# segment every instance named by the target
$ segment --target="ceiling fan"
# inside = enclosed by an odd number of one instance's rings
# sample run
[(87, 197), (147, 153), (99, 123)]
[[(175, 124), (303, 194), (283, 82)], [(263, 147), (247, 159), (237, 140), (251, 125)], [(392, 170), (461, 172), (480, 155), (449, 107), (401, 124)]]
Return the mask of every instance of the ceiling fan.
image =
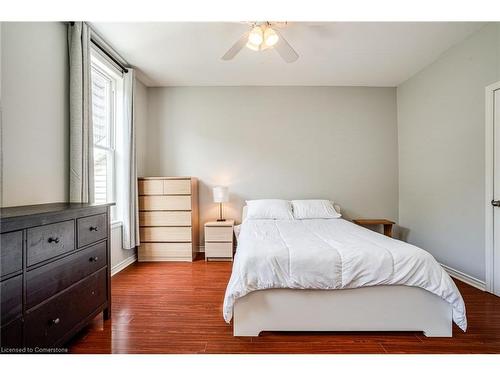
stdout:
[(223, 60), (232, 60), (245, 46), (254, 51), (262, 51), (268, 49), (275, 49), (284, 61), (288, 63), (291, 63), (297, 60), (299, 56), (278, 30), (288, 24), (285, 22), (254, 22), (250, 24), (250, 30), (243, 34), (236, 42), (222, 57)]

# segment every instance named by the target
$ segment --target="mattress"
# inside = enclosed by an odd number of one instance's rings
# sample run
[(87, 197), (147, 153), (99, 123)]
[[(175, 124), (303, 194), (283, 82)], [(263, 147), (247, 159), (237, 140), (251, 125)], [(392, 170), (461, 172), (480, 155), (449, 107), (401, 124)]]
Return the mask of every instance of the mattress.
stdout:
[(381, 285), (404, 285), (422, 288), (444, 299), (452, 306), (454, 322), (464, 331), (468, 328), (464, 302), (461, 295), (453, 281), (431, 254), (420, 248), (361, 227), (343, 219), (312, 219), (310, 220), (246, 220), (241, 226), (231, 277), (224, 297), (223, 315), (226, 322), (231, 322), (234, 301), (254, 291), (277, 288), (336, 290)]

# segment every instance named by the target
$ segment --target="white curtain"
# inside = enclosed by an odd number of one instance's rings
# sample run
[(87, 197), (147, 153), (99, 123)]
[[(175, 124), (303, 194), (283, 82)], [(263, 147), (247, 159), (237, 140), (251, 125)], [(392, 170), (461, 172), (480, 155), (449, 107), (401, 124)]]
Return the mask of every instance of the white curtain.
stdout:
[(90, 30), (84, 22), (76, 22), (68, 26), (69, 68), (70, 83), (69, 90), (70, 96), (69, 100), (70, 108), (70, 202), (89, 203), (94, 202), (94, 174), (93, 151), (93, 133), (91, 103), (91, 91)]
[(128, 68), (128, 72), (124, 74), (124, 93), (123, 134), (122, 140), (123, 154), (123, 173), (119, 173), (120, 177), (118, 193), (119, 195), (118, 200), (123, 206), (122, 212), (123, 218), (122, 248), (127, 249), (132, 249), (139, 245), (138, 204), (136, 154), (135, 106), (135, 93), (136, 89), (134, 69)]

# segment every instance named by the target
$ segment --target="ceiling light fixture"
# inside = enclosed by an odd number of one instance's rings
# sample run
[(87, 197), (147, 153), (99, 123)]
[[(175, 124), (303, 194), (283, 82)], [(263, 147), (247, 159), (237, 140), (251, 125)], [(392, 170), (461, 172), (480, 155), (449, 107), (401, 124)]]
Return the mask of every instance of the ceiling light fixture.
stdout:
[(277, 33), (267, 24), (261, 24), (263, 25), (258, 25), (253, 28), (248, 35), (248, 42), (245, 44), (248, 48), (254, 51), (258, 51), (272, 47), (279, 41), (279, 37)]
[(279, 37), (275, 31), (271, 27), (267, 27), (264, 32), (264, 42), (266, 46), (271, 47), (273, 46), (279, 41)]
[(263, 31), (261, 27), (259, 26), (255, 26), (251, 31), (249, 35), (248, 40), (251, 44), (259, 46), (262, 44), (263, 40)]
[(283, 60), (287, 63), (293, 63), (299, 58), (298, 54), (288, 42), (282, 34), (281, 29), (287, 26), (287, 22), (253, 22), (249, 24), (249, 30), (242, 35), (240, 37), (222, 57), (222, 60), (228, 61), (233, 59), (245, 46), (254, 51), (261, 51), (270, 49), (274, 49)]
[(259, 51), (260, 49), (260, 44), (255, 44), (253, 43), (249, 40), (246, 45), (246, 47), (254, 51)]

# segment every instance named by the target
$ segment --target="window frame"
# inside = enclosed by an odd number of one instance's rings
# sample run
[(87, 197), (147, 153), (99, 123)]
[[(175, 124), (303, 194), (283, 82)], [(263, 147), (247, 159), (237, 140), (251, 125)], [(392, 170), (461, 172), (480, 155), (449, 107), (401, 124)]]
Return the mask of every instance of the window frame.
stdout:
[(116, 166), (117, 152), (117, 123), (119, 115), (117, 112), (119, 109), (118, 96), (118, 92), (123, 89), (123, 76), (122, 72), (117, 70), (115, 66), (105, 58), (96, 46), (91, 46), (91, 83), (94, 72), (106, 80), (110, 82), (110, 87), (108, 92), (110, 109), (108, 114), (109, 118), (109, 129), (107, 129), (109, 140), (106, 146), (96, 144), (93, 138), (93, 150), (99, 149), (106, 152), (106, 156), (109, 161), (107, 164), (106, 195), (107, 203), (115, 202), (115, 205), (111, 209), (111, 219), (112, 223), (121, 221), (117, 216), (117, 209), (116, 205), (117, 195), (117, 170)]

